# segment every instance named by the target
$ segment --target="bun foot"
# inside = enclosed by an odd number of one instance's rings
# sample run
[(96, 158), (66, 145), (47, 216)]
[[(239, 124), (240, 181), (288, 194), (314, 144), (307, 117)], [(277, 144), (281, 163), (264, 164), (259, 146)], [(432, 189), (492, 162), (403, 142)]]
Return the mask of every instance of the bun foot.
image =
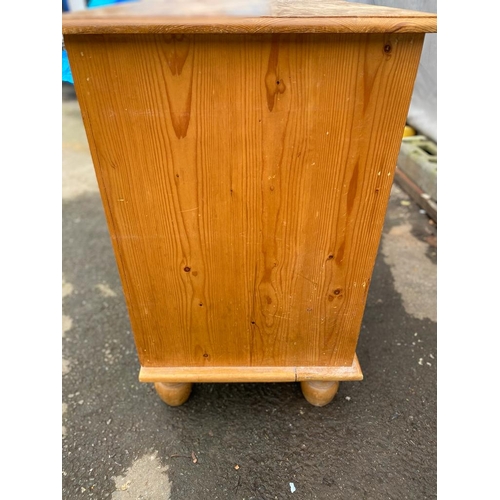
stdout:
[(338, 390), (339, 386), (339, 381), (302, 381), (301, 386), (302, 392), (306, 400), (312, 405), (320, 407), (324, 406), (331, 402)]
[(193, 383), (166, 383), (156, 382), (154, 386), (159, 396), (167, 405), (172, 406), (179, 406), (185, 403), (188, 399), (190, 395), (192, 388)]

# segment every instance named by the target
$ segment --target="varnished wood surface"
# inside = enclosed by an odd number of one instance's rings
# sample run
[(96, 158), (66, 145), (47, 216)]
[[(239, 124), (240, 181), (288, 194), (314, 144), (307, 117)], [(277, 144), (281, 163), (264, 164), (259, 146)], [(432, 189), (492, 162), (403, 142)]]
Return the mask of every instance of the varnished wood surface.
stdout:
[(359, 381), (364, 378), (356, 355), (351, 366), (335, 367), (316, 367), (312, 366), (304, 367), (200, 367), (193, 368), (185, 367), (141, 367), (139, 378), (140, 382), (162, 382), (166, 383), (187, 382), (205, 383), (232, 382), (246, 383), (267, 382), (296, 382), (313, 380), (318, 381)]
[(185, 403), (188, 399), (191, 393), (192, 389), (192, 383), (168, 383), (156, 382), (154, 385), (156, 391), (161, 400), (170, 406), (179, 406)]
[(416, 33), (435, 32), (437, 28), (435, 14), (331, 0), (323, 1), (306, 1), (290, 2), (283, 0), (265, 0), (249, 2), (238, 0), (220, 0), (212, 2), (191, 1), (175, 2), (139, 2), (63, 14), (63, 34), (127, 33), (323, 33), (374, 33), (407, 32)]
[(301, 382), (301, 389), (304, 396), (307, 401), (314, 406), (323, 407), (332, 401), (338, 391), (339, 385), (338, 381), (316, 381), (305, 381)]
[(351, 366), (359, 332), (424, 35), (392, 35), (162, 35), (66, 36), (66, 43), (138, 351), (142, 367), (324, 367)]

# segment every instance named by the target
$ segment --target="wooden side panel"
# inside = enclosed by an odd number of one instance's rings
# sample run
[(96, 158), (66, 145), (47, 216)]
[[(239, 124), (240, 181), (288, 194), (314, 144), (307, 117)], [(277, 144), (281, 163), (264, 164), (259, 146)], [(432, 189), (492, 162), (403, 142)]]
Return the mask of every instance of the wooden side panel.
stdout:
[(277, 366), (352, 366), (355, 349), (424, 35), (275, 35), (145, 35), (69, 36), (65, 39), (141, 362), (144, 367)]

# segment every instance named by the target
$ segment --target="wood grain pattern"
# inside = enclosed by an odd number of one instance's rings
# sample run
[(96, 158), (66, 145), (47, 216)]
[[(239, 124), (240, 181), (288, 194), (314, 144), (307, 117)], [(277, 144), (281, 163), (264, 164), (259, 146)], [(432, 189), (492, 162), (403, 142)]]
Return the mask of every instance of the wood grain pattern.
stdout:
[(111, 26), (107, 21), (95, 20), (90, 21), (77, 19), (68, 20), (63, 23), (63, 34), (135, 34), (148, 33), (169, 34), (224, 33), (232, 34), (263, 33), (365, 33), (435, 33), (437, 29), (435, 18), (410, 18), (404, 19), (382, 18), (359, 18), (355, 17), (331, 18), (291, 18), (287, 19), (279, 18), (242, 18), (238, 19), (223, 17), (213, 19), (209, 25), (205, 17), (194, 17), (187, 20), (182, 18), (165, 20), (152, 17), (145, 17), (140, 20), (117, 19)]
[(84, 18), (97, 18), (109, 21), (119, 18), (134, 17), (139, 18), (144, 16), (170, 18), (179, 17), (204, 16), (208, 25), (212, 17), (220, 16), (235, 17), (249, 16), (298, 17), (392, 17), (400, 18), (437, 16), (431, 13), (359, 3), (354, 3), (343, 0), (281, 0), (212, 0), (208, 2), (201, 0), (185, 0), (181, 3), (177, 0), (148, 0), (125, 3), (101, 8), (76, 11), (65, 14), (65, 18), (69, 19)]
[(297, 382), (313, 380), (318, 381), (359, 381), (364, 378), (356, 354), (350, 366), (330, 367), (316, 367), (312, 366), (302, 367), (194, 367), (142, 367), (139, 376), (140, 382), (156, 382), (171, 383), (186, 382), (205, 383), (234, 382), (244, 383), (269, 382)]
[(351, 367), (423, 41), (423, 34), (355, 35), (119, 35), (107, 36), (67, 35), (65, 40), (127, 303), (141, 365), (147, 367)]
[(92, 9), (63, 14), (63, 34), (141, 33), (182, 33), (186, 34), (203, 33), (305, 33), (417, 33), (436, 32), (436, 14), (369, 5), (358, 4), (335, 0), (314, 1), (256, 0), (249, 2), (239, 0), (219, 0), (211, 2), (202, 2), (194, 0), (182, 2), (143, 2), (126, 4), (98, 9)]

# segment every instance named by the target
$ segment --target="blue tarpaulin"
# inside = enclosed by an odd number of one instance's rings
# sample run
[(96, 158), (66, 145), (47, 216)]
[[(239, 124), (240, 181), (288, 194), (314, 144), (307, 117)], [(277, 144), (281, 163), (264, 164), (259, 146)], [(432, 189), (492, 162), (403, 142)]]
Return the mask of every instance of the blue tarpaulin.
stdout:
[(69, 64), (68, 56), (66, 50), (62, 50), (62, 81), (68, 82), (72, 84), (74, 83), (71, 71)]
[[(67, 52), (63, 48), (62, 53), (62, 81), (68, 82), (72, 84), (74, 83), (69, 63)], [(104, 7), (104, 6), (113, 4), (129, 2), (134, 0), (89, 0), (87, 4), (88, 8)], [(63, 10), (64, 12), (65, 2), (63, 2)]]
[(88, 4), (88, 8), (102, 7), (107, 5), (119, 3), (123, 3), (132, 0), (89, 0), (87, 6)]

